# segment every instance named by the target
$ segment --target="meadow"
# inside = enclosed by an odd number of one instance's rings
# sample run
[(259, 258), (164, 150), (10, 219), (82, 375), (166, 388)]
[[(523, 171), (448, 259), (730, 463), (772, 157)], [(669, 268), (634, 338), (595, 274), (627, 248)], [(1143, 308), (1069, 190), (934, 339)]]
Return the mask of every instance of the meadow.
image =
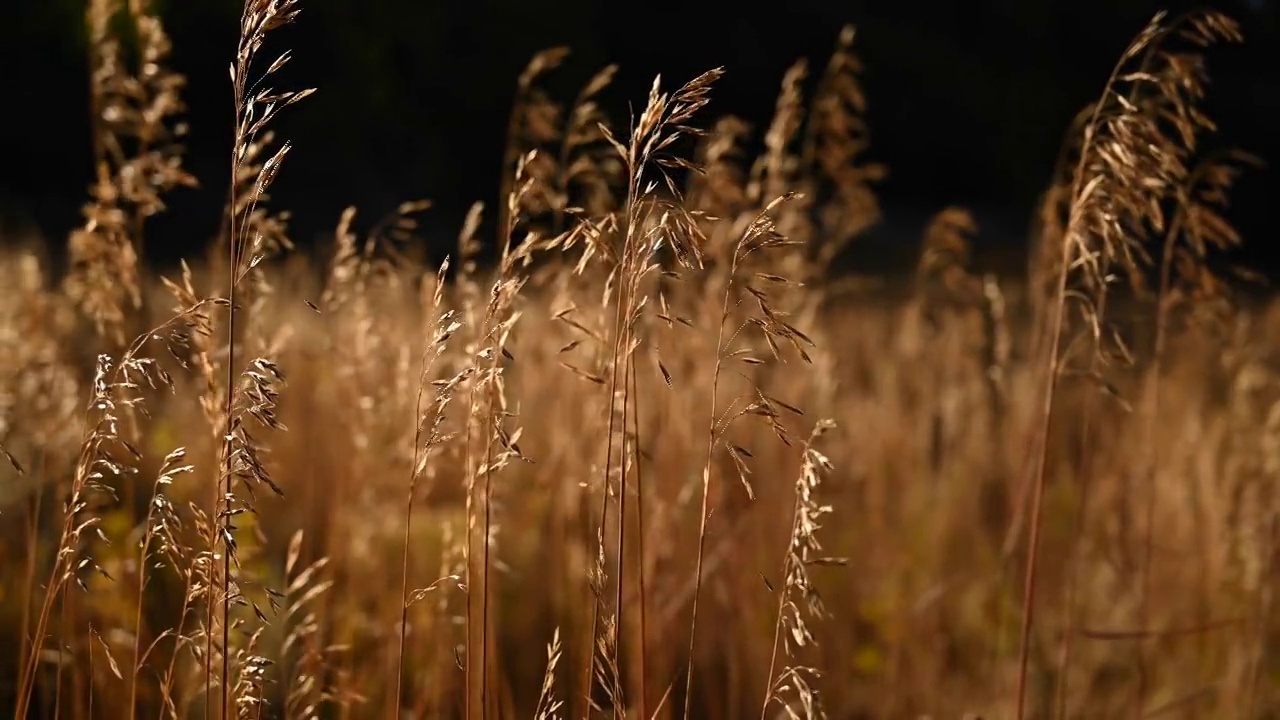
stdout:
[(272, 35), (302, 10), (303, 0), (247, 0), (231, 73), (237, 122), (227, 190), (226, 213), (207, 250), (168, 273), (147, 266), (148, 225), (172, 191), (197, 184), (182, 162), (183, 79), (168, 68), (169, 38), (144, 2), (89, 2), (96, 180), (56, 276), (39, 244), (16, 245), (0, 258), (0, 704), (14, 718), (1089, 718), (1280, 718), (1280, 620), (1274, 601), (1280, 562), (1280, 308), (1222, 259), (1243, 241), (1226, 218), (1232, 183), (1258, 161), (1221, 146), (1202, 107), (1212, 46), (1243, 41), (1233, 20), (1209, 11), (1153, 18), (1070, 127), (1044, 194), (1022, 278), (983, 273), (970, 256), (981, 230), (963, 207), (940, 208), (924, 235), (914, 278), (867, 278), (840, 260), (881, 217), (875, 188), (886, 169), (866, 160), (874, 98), (863, 97), (853, 28), (838, 33), (830, 57), (798, 62), (782, 79), (772, 123), (758, 130), (713, 110), (718, 68), (694, 78), (656, 79), (631, 120), (596, 101), (617, 68), (605, 67), (573, 98), (552, 97), (544, 82), (567, 59), (563, 49), (539, 53), (516, 82), (500, 206), (475, 205), (443, 262), (431, 262), (418, 223), (431, 203), (412, 199), (373, 223), (347, 208), (327, 248), (296, 249), (269, 188), (296, 149), (272, 132), (276, 114), (304, 111), (309, 90), (272, 88), (290, 53)]

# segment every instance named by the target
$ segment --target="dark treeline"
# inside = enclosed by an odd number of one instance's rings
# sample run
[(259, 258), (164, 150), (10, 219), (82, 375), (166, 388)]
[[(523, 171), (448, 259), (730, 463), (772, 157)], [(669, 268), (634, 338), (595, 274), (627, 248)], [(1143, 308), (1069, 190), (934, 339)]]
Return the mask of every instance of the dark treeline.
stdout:
[[(736, 113), (760, 127), (767, 123), (782, 73), (799, 56), (820, 68), (843, 23), (855, 23), (870, 103), (874, 158), (891, 168), (881, 193), (888, 215), (878, 252), (915, 238), (927, 215), (951, 202), (971, 206), (984, 226), (984, 247), (1000, 249), (1021, 240), (1037, 195), (1047, 180), (1061, 136), (1074, 113), (1097, 95), (1115, 57), (1155, 11), (1180, 7), (1143, 0), (999, 0), (983, 3), (874, 3), (795, 0), (769, 8), (703, 2), (626, 4), (583, 0), (536, 3), (490, 0), (460, 2), (315, 0), (307, 3), (298, 25), (282, 35), (296, 52), (287, 79), (321, 89), (303, 108), (282, 118), (280, 128), (297, 146), (274, 191), (279, 206), (294, 210), (294, 237), (304, 244), (324, 237), (347, 204), (357, 204), (368, 223), (403, 199), (430, 197), (437, 208), (427, 216), (429, 233), (451, 239), (471, 201), (496, 202), (506, 120), (516, 76), (534, 52), (566, 44), (574, 53), (554, 77), (565, 100), (602, 64), (618, 62), (622, 72), (606, 99), (616, 123), (625, 123), (628, 104), (640, 104), (655, 73), (675, 84), (718, 64), (729, 72), (714, 96), (712, 112)], [(0, 58), (5, 76), (4, 132), (0, 134), (0, 218), (59, 240), (76, 223), (90, 173), (83, 0), (13, 0), (0, 9)], [(173, 196), (172, 212), (156, 221), (155, 259), (168, 260), (192, 252), (216, 230), (226, 177), (231, 114), (227, 69), (237, 34), (239, 4), (233, 0), (157, 0), (175, 45), (174, 66), (189, 78), (189, 166), (206, 188)], [(1275, 0), (1227, 0), (1216, 5), (1242, 22), (1248, 45), (1214, 51), (1212, 110), (1222, 126), (1221, 140), (1277, 162), (1280, 155), (1273, 129), (1280, 120), (1280, 85), (1276, 80), (1277, 14)], [(1248, 236), (1264, 234), (1273, 183), (1267, 173), (1255, 173), (1237, 191), (1237, 222)], [(1259, 248), (1246, 260), (1265, 262)]]

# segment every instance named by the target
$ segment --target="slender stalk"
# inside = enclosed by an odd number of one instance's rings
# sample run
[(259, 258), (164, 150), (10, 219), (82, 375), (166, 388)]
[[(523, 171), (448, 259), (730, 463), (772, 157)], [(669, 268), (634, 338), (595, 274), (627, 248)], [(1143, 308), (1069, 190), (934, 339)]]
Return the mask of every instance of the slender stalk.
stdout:
[(212, 716), (213, 676), (213, 638), (216, 600), (213, 595), (213, 584), (216, 579), (216, 549), (218, 541), (216, 527), (221, 483), (216, 481), (213, 485), (212, 524), (209, 529), (208, 546), (211, 554), (208, 560), (208, 583), (204, 590), (206, 598), (205, 607), (205, 632), (204, 673), (205, 671), (203, 718), (207, 720)]
[[(245, 61), (243, 27), (237, 55), (237, 66), (233, 83), (235, 132), (230, 168), (229, 202), (227, 208), (228, 247), (227, 252), (227, 355), (224, 378), (224, 399), (219, 482), (215, 483), (216, 489), (213, 524), (220, 528), (216, 542), (211, 544), (211, 551), (221, 545), (222, 555), (220, 604), (222, 613), (221, 658), (219, 697), (220, 718), (227, 720), (227, 686), (230, 675), (229, 650), (230, 575), (231, 567), (229, 538), (231, 517), (229, 504), (232, 493), (232, 469), (231, 426), (234, 409), (238, 267), (240, 256), (240, 230), (236, 209), (238, 205), (238, 180), (241, 163), (241, 149), (248, 139), (245, 134), (245, 75), (248, 70)], [(209, 665), (212, 659), (209, 649), (212, 640), (206, 635), (206, 676), (210, 672)], [(205, 706), (207, 718), (213, 686), (207, 682)], [(249, 12), (252, 0), (246, 0), (245, 12)], [(213, 630), (210, 622), (207, 633)]]
[[(631, 348), (632, 325), (635, 299), (638, 289), (635, 285), (640, 280), (624, 270), (624, 281), (628, 287), (621, 333), (622, 346), (621, 352), (623, 396), (622, 401), (622, 428), (619, 452), (619, 470), (618, 519), (616, 543), (617, 551), (617, 572), (615, 602), (615, 609), (619, 644), (625, 635), (623, 622), (624, 610), (623, 600), (625, 583), (626, 551), (625, 545), (627, 521), (626, 509), (628, 465), (627, 452), (627, 432), (632, 395), (631, 388), (634, 378), (633, 355)], [(618, 706), (626, 701), (617, 697), (613, 709), (614, 718), (618, 717)], [(627, 236), (631, 235), (636, 222), (634, 217), (628, 221)], [(612, 446), (612, 409), (611, 405), (610, 442)], [(633, 270), (638, 271), (640, 263), (636, 257)], [(634, 451), (638, 461), (639, 450), (638, 445)], [(615, 355), (615, 364), (620, 360)]]
[[(492, 436), (494, 424), (494, 388), (486, 387), (486, 437), (485, 468), (483, 485), (484, 501), (484, 522), (482, 539), (481, 629), (481, 681), (480, 685), (481, 717), (487, 719), (489, 692), (488, 679), (489, 653), (489, 629), (490, 595), (489, 591), (490, 573), (490, 536), (492, 524), (492, 503), (493, 445)], [(492, 383), (500, 353), (495, 346), (489, 380)]]
[(81, 708), (78, 702), (75, 707), (77, 718), (89, 717), (93, 718), (93, 706), (96, 686), (94, 670), (94, 655), (91, 641), (93, 632), (92, 623), (86, 622), (87, 632), (85, 638), (87, 642), (86, 645), (89, 649), (87, 661), (88, 661), (87, 684), (87, 710)]
[(639, 599), (639, 698), (641, 713), (641, 720), (650, 720), (647, 692), (647, 630), (646, 613), (647, 599), (645, 578), (646, 574), (644, 495), (642, 446), (638, 407), (639, 399), (635, 366), (633, 362), (630, 366), (630, 390), (628, 397), (635, 399), (631, 404), (632, 420), (635, 436), (635, 459), (636, 467), (635, 476), (637, 519), (637, 563)]
[(59, 621), (57, 635), (58, 640), (57, 644), (58, 656), (55, 684), (55, 691), (53, 715), (55, 719), (61, 717), (61, 710), (63, 690), (64, 667), (68, 658), (66, 656), (65, 629), (68, 623), (68, 597), (64, 592), (59, 599)]
[(1062, 239), (1061, 255), (1053, 302), (1053, 314), (1048, 330), (1051, 334), (1042, 404), (1033, 451), (1035, 455), (1034, 468), (1031, 478), (1033, 493), (1023, 595), (1023, 616), (1021, 624), (1015, 712), (1017, 720), (1024, 720), (1031, 632), (1033, 625), (1041, 514), (1046, 479), (1045, 474), (1049, 435), (1061, 362), (1061, 337), (1065, 322), (1067, 282), (1071, 266), (1070, 250), (1073, 237), (1078, 231), (1081, 195), (1084, 187), (1084, 172), (1101, 113), (1127, 59), (1127, 55), (1115, 64), (1104, 86), (1102, 98), (1094, 107), (1084, 128), (1084, 139), (1073, 176), (1069, 217)]
[[(1069, 673), (1074, 649), (1074, 642), (1084, 610), (1076, 609), (1081, 559), (1079, 549), (1074, 547), (1068, 559), (1070, 567), (1067, 574), (1066, 601), (1068, 620), (1059, 659), (1056, 706), (1060, 720), (1066, 720), (1067, 714)], [(1091, 427), (1096, 404), (1096, 396), (1091, 392), (1083, 399), (1082, 422), (1079, 452), (1081, 460), (1080, 475), (1080, 494), (1074, 520), (1076, 543), (1082, 543), (1087, 529), (1087, 514), (1091, 496), (1092, 459)], [(1107, 296), (1104, 292), (1099, 302), (1098, 317), (1105, 317)], [(1096, 355), (1091, 362), (1091, 375), (1096, 374), (1098, 362)]]
[[(617, 562), (615, 596), (615, 617), (618, 636), (616, 642), (620, 645), (625, 636), (623, 620), (624, 611), (623, 598), (625, 585), (626, 549), (626, 529), (627, 523), (626, 510), (628, 461), (627, 456), (627, 435), (628, 421), (630, 354), (624, 348), (623, 371), (622, 427), (619, 452), (618, 517), (616, 532), (616, 542)], [(626, 701), (621, 698), (616, 698), (611, 712), (614, 718), (618, 718), (619, 706)], [(627, 312), (627, 322), (629, 326), (630, 312)], [(619, 647), (615, 647), (615, 653), (619, 653)]]
[(400, 601), (400, 629), (398, 641), (397, 658), (394, 686), (394, 699), (392, 720), (398, 720), (401, 714), (402, 698), (402, 681), (406, 640), (407, 635), (408, 601), (409, 551), (411, 534), (413, 501), (415, 495), (422, 427), (421, 409), (425, 371), (425, 359), (424, 357), (415, 402), (414, 420), (415, 424), (414, 443), (405, 508), (404, 532), (402, 542), (401, 586)]
[[(597, 543), (603, 543), (602, 537), (607, 527), (607, 510), (610, 479), (609, 474), (613, 462), (614, 402), (616, 395), (616, 364), (621, 342), (622, 307), (623, 287), (620, 279), (615, 299), (614, 317), (614, 335), (610, 363), (611, 372), (607, 408), (608, 418), (606, 438), (606, 460), (602, 477), (602, 493), (599, 516), (599, 524)], [(590, 637), (588, 646), (589, 658), (594, 656), (595, 637), (598, 631), (598, 616), (602, 597), (596, 592), (593, 607)], [(590, 697), (592, 660), (589, 659), (586, 670), (587, 686), (587, 696)], [(618, 273), (620, 278), (624, 273), (620, 263)]]
[[(598, 543), (602, 544), (607, 527), (610, 476), (613, 464), (614, 436), (616, 429), (615, 401), (617, 396), (619, 359), (627, 346), (630, 294), (630, 268), (635, 220), (635, 207), (638, 195), (639, 173), (634, 157), (634, 146), (628, 158), (628, 191), (625, 205), (627, 222), (623, 232), (623, 246), (617, 271), (613, 342), (610, 360), (610, 376), (607, 408), (608, 418), (606, 438), (606, 461), (603, 471)], [(597, 592), (591, 614), (591, 631), (588, 637), (588, 648), (584, 677), (585, 696), (584, 717), (590, 716), (595, 640), (597, 635), (602, 598)], [(619, 573), (617, 593), (619, 600), (617, 609), (619, 626), (621, 622), (622, 562), (622, 527), (626, 521), (622, 513), (625, 494), (625, 484), (619, 490)], [(624, 405), (624, 430), (622, 470), (621, 481), (625, 483), (625, 409)]]
[(492, 477), (494, 470), (493, 452), (494, 436), (500, 421), (495, 414), (496, 380), (503, 352), (505, 327), (499, 317), (498, 295), (502, 284), (509, 280), (512, 270), (511, 243), (515, 225), (519, 193), (510, 195), (504, 205), (510, 210), (501, 220), (500, 231), (503, 242), (499, 263), (499, 274), (486, 319), (487, 331), (484, 339), (490, 343), (488, 373), (473, 386), (473, 397), (482, 382), (485, 395), (484, 438), (485, 445), (483, 491), (483, 518), (481, 558), (482, 566), (480, 644), (481, 651), (480, 676), (481, 718), (488, 718), (489, 688), (489, 621), (490, 543), (492, 523)]
[(1065, 290), (1068, 263), (1064, 261), (1061, 268), (1057, 294), (1058, 298), (1054, 305), (1052, 328), (1053, 336), (1050, 343), (1050, 355), (1038, 436), (1035, 445), (1036, 458), (1033, 476), (1033, 494), (1023, 596), (1023, 615), (1020, 631), (1020, 646), (1016, 703), (1016, 717), (1021, 720), (1025, 717), (1025, 702), (1029, 657), (1030, 636), (1033, 623), (1038, 551), (1045, 480), (1045, 468), (1049, 430), (1054, 406), (1056, 383), (1059, 372), (1059, 350), (1065, 303), (1062, 296)]
[[(622, 278), (626, 257), (624, 248), (623, 263), (619, 267), (618, 295), (615, 301), (614, 340), (611, 358), (611, 372), (607, 410), (609, 416), (606, 437), (606, 462), (603, 470), (602, 493), (600, 505), (598, 533), (596, 543), (602, 544), (607, 527), (610, 472), (612, 468), (615, 426), (614, 399), (616, 397), (618, 357), (622, 346), (622, 325), (624, 321), (623, 299), (624, 287)], [(588, 651), (585, 672), (585, 690), (587, 702), (584, 708), (584, 718), (589, 715), (593, 682), (593, 671), (595, 648), (595, 639), (598, 633), (599, 617), (603, 598), (601, 592), (594, 592), (596, 598), (592, 604), (591, 623), (591, 631), (588, 637)]]
[(472, 718), (473, 643), (474, 626), (473, 609), (474, 605), (473, 564), (472, 552), (474, 548), (473, 528), (475, 527), (475, 475), (478, 470), (475, 466), (472, 442), (472, 427), (475, 423), (478, 387), (481, 379), (478, 373), (472, 380), (466, 429), (464, 466), (466, 475), (466, 505), (465, 552), (464, 565), (466, 592), (465, 633), (465, 656), (463, 664), (464, 680), (464, 718), (468, 720)]
[[(769, 704), (773, 697), (773, 688), (783, 624), (783, 618), (787, 597), (785, 586), (779, 592), (777, 611), (771, 649), (769, 669), (767, 674), (765, 694), (761, 709), (760, 720), (766, 720)], [(789, 537), (787, 549), (783, 561), (782, 566), (785, 582), (785, 577), (792, 553), (792, 539), (795, 529), (793, 521), (792, 533)], [(798, 491), (794, 498), (792, 518), (798, 518), (800, 513), (802, 498)]]
[[(176, 664), (181, 646), (181, 641), (192, 599), (191, 586), (192, 571), (188, 569), (184, 571), (187, 580), (183, 593), (183, 602), (177, 626), (174, 631), (174, 635), (177, 639), (173, 650), (170, 655), (169, 663), (160, 688), (161, 701), (158, 717), (162, 720), (165, 715), (165, 703), (172, 703), (173, 686)], [(206, 698), (208, 693), (206, 689)]]
[[(501, 237), (505, 238), (499, 264), (500, 270), (493, 289), (494, 294), (482, 323), (480, 337), (490, 355), (486, 373), (476, 373), (470, 392), (465, 451), (467, 507), (466, 571), (467, 575), (467, 645), (465, 707), (466, 718), (472, 717), (472, 654), (471, 639), (474, 631), (472, 574), (473, 568), (471, 553), (475, 539), (472, 531), (476, 523), (475, 484), (480, 471), (484, 472), (482, 495), (484, 506), (481, 540), (480, 659), (479, 684), (481, 717), (487, 717), (488, 691), (488, 623), (489, 611), (488, 584), (490, 576), (489, 546), (492, 521), (491, 503), (492, 499), (493, 438), (497, 424), (495, 412), (494, 384), (502, 354), (502, 322), (498, 320), (501, 286), (509, 277), (513, 267), (510, 252), (511, 226), (501, 227)], [(484, 452), (482, 465), (475, 464), (481, 460), (472, 443), (472, 427), (478, 420), (483, 423)], [(481, 390), (485, 393), (483, 415), (479, 414)]]
[[(1172, 268), (1175, 245), (1186, 218), (1187, 198), (1183, 197), (1164, 239), (1157, 296), (1157, 315), (1151, 374), (1151, 384), (1148, 390), (1148, 406), (1144, 427), (1147, 445), (1154, 453), (1146, 459), (1149, 464), (1146, 469), (1146, 500), (1144, 512), (1144, 534), (1139, 586), (1138, 626), (1140, 630), (1149, 630), (1151, 567), (1153, 559), (1154, 520), (1157, 497), (1155, 443), (1155, 427), (1161, 411), (1162, 376), (1167, 342), (1170, 304), (1168, 295), (1172, 285)], [(1147, 688), (1147, 675), (1142, 640), (1135, 640), (1138, 656), (1138, 679), (1135, 703), (1135, 716), (1140, 720), (1143, 714)], [(1187, 188), (1193, 188), (1200, 172), (1193, 172), (1187, 182)]]
[(146, 519), (147, 527), (140, 560), (137, 586), (134, 631), (133, 670), (130, 684), (129, 717), (137, 717), (138, 678), (142, 667), (141, 640), (143, 629), (143, 616), (144, 596), (146, 584), (146, 569), (148, 565), (148, 557), (152, 535), (150, 530), (151, 526), (151, 515), (149, 511)]
[(725, 328), (729, 316), (730, 300), (740, 254), (740, 245), (735, 248), (726, 282), (717, 337), (716, 352), (717, 357), (713, 373), (710, 401), (710, 415), (706, 456), (703, 470), (698, 545), (696, 557), (694, 587), (692, 597), (691, 624), (686, 673), (686, 691), (682, 717), (689, 719), (693, 693), (693, 673), (695, 657), (699, 601), (704, 560), (708, 514), (711, 465), (717, 440), (717, 399), (724, 359)]
[[(414, 407), (414, 439), (406, 501), (404, 532), (402, 546), (400, 626), (394, 688), (394, 720), (400, 717), (402, 705), (402, 687), (408, 619), (410, 544), (411, 540), (413, 501), (417, 491), (420, 468), (424, 466), (431, 447), (436, 441), (436, 431), (443, 414), (445, 404), (453, 392), (452, 385), (442, 389), (437, 397), (428, 438), (424, 441), (423, 436), (425, 421), (423, 407), (423, 396), (431, 369), (444, 352), (444, 343), (456, 325), (444, 328), (440, 326), (450, 314), (438, 317), (433, 327), (431, 345), (424, 348), (420, 358), (417, 390)], [(436, 279), (436, 293), (431, 307), (438, 313), (443, 295), (443, 289), (448, 263), (447, 257), (439, 269)]]
[[(227, 688), (230, 675), (229, 652), (231, 549), (229, 541), (231, 517), (229, 503), (232, 496), (232, 451), (230, 437), (234, 406), (237, 302), (239, 248), (238, 225), (235, 211), (237, 194), (234, 188), (240, 165), (238, 153), (233, 153), (231, 167), (232, 187), (232, 210), (229, 218), (228, 285), (228, 318), (227, 322), (228, 348), (225, 377), (224, 428), (221, 463), (222, 485), (222, 498), (216, 507), (222, 517), (215, 517), (215, 523), (221, 523), (222, 566), (221, 589), (222, 625), (220, 715), (223, 720), (228, 718)], [(243, 132), (243, 93), (236, 92), (237, 137), (234, 147), (238, 149), (245, 140)]]
[[(235, 422), (236, 380), (236, 359), (238, 323), (238, 289), (247, 267), (242, 270), (239, 265), (247, 248), (246, 238), (241, 237), (253, 204), (246, 213), (245, 223), (240, 223), (233, 209), (238, 205), (238, 193), (232, 189), (232, 212), (228, 221), (231, 240), (227, 256), (229, 263), (227, 282), (228, 313), (227, 328), (228, 346), (224, 377), (225, 387), (222, 447), (220, 462), (220, 496), (214, 523), (220, 527), (220, 540), (222, 552), (221, 583), (221, 623), (220, 716), (222, 720), (227, 720), (230, 708), (228, 694), (231, 682), (230, 649), (232, 552), (233, 548), (231, 540), (234, 491), (232, 431)], [(248, 141), (243, 128), (244, 107), (242, 93), (236, 92), (238, 126), (235, 147), (239, 148)], [(233, 155), (231, 168), (233, 179), (239, 174), (240, 164), (239, 153)]]

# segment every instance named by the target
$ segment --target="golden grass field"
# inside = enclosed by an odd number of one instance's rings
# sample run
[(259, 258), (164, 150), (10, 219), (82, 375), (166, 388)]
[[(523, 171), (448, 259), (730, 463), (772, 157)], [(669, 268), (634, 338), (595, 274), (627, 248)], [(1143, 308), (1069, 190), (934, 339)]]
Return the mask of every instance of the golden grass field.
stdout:
[[(318, 256), (291, 248), (286, 214), (266, 193), (293, 148), (271, 135), (271, 120), (307, 92), (259, 90), (283, 62), (271, 34), (300, 10), (301, 0), (248, 0), (233, 70), (238, 119), (226, 220), (208, 251), (162, 277), (142, 261), (146, 225), (173, 189), (194, 182), (181, 168), (182, 78), (167, 70), (168, 39), (142, 3), (92, 0), (90, 14), (97, 167), (82, 226), (68, 240), (69, 271), (53, 277), (38, 243), (0, 257), (0, 706), (17, 718), (1089, 718), (1280, 718), (1280, 620), (1274, 602), (1280, 559), (1280, 305), (1239, 300), (1216, 258), (1242, 241), (1223, 217), (1232, 181), (1253, 162), (1241, 153), (1205, 152), (1213, 123), (1201, 113), (1204, 48), (1241, 39), (1231, 20), (1209, 12), (1153, 19), (1077, 119), (1047, 187), (1025, 278), (986, 276), (969, 261), (970, 241), (982, 231), (963, 208), (941, 208), (925, 234), (916, 277), (883, 282), (836, 271), (840, 253), (880, 219), (853, 33), (846, 29), (824, 65), (797, 64), (783, 80), (773, 123), (757, 132), (707, 109), (719, 72), (655, 83), (632, 127), (613, 125), (594, 99), (613, 77), (607, 67), (575, 99), (552, 98), (541, 86), (565, 54), (539, 54), (517, 83), (501, 207), (475, 206), (443, 265), (427, 264), (416, 220), (430, 204), (409, 201), (366, 233), (350, 209)], [(146, 63), (131, 63), (109, 19), (127, 13)], [(811, 98), (800, 90), (806, 72), (820, 79)]]

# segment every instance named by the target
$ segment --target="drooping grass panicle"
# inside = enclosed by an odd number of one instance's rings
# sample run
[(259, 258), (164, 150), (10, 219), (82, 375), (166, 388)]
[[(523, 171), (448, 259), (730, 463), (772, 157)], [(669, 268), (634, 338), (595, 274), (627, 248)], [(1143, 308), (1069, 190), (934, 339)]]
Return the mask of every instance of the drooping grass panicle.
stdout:
[(1090, 343), (1085, 377), (1099, 377), (1099, 368), (1117, 355), (1128, 356), (1119, 335), (1109, 330), (1105, 311), (1109, 289), (1124, 272), (1136, 293), (1144, 292), (1143, 270), (1150, 265), (1152, 234), (1164, 231), (1171, 196), (1187, 173), (1187, 159), (1196, 149), (1197, 132), (1213, 125), (1196, 107), (1204, 93), (1204, 73), (1198, 55), (1164, 51), (1166, 40), (1176, 34), (1196, 45), (1240, 39), (1234, 23), (1215, 12), (1186, 14), (1169, 23), (1161, 13), (1135, 39), (1119, 60), (1085, 123), (1071, 188), (1068, 215), (1061, 239), (1063, 247), (1048, 332), (1049, 350), (1032, 477), (1029, 533), (1024, 592), (1016, 711), (1019, 718), (1024, 716), (1035, 589), (1048, 436), (1059, 378), (1072, 362), (1070, 350), (1080, 344), (1063, 339), (1068, 305), (1078, 316)]

